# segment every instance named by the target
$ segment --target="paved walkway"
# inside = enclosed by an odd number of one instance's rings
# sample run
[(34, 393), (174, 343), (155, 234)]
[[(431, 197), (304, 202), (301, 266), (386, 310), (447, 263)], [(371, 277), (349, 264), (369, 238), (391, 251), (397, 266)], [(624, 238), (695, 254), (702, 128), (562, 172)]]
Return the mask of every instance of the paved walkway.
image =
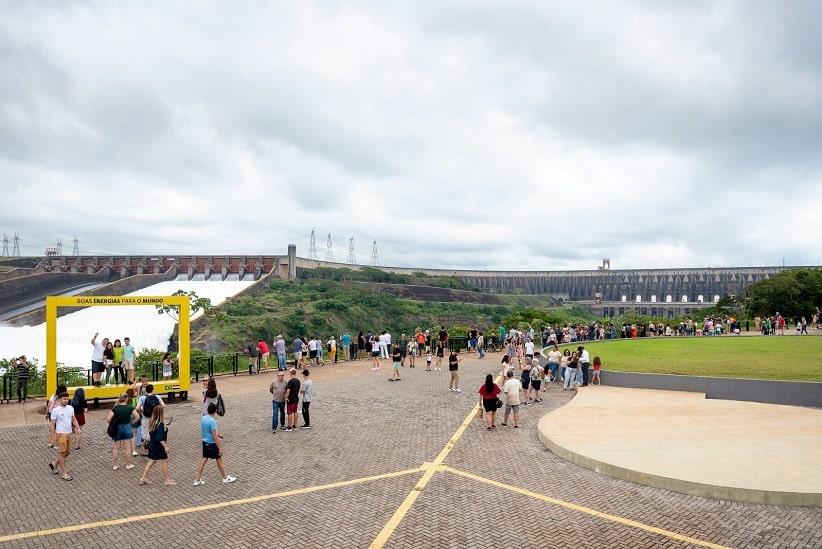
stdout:
[[(468, 356), (461, 364), (463, 394), (447, 391), (448, 371), (427, 373), (423, 368), (403, 369), (401, 382), (388, 382), (388, 363), (375, 373), (365, 361), (316, 369), (311, 431), (271, 434), (268, 385), (274, 374), (220, 378), (217, 384), (226, 395), (227, 415), (218, 421), (225, 438), (225, 466), (239, 481), (223, 486), (212, 462), (206, 469), (204, 486), (191, 486), (199, 456), (200, 401), (170, 404), (170, 469), (179, 486), (163, 488), (159, 470), (152, 471), (153, 485), (139, 486), (140, 467), (112, 472), (102, 410), (90, 414), (82, 450), (68, 457), (72, 483), (50, 474), (46, 464), (53, 457), (43, 416), (26, 412), (26, 424), (0, 428), (0, 546), (21, 547), (79, 546), (109, 549), (113, 546), (130, 546), (146, 538), (181, 547), (225, 546), (380, 547), (675, 547), (822, 547), (822, 508), (744, 504), (687, 495), (616, 479), (578, 466), (548, 451), (538, 439), (537, 425), (543, 415), (566, 406), (575, 397), (551, 386), (542, 403), (524, 407), (520, 429), (500, 428), (490, 432), (474, 416), (477, 390), (486, 373), (497, 373), (501, 354), (491, 354), (483, 361)], [(16, 403), (0, 405), (0, 418), (20, 413)], [(576, 416), (564, 420), (572, 430), (589, 420)], [(794, 464), (775, 461), (762, 467), (780, 469)]]

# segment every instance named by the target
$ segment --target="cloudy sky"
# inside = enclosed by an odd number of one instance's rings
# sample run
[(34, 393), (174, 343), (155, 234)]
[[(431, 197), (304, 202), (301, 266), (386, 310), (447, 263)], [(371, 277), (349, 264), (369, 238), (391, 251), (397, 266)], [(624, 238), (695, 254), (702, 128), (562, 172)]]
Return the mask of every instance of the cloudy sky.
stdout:
[(0, 24), (0, 171), (3, 201), (0, 228), (11, 239), (18, 232), (22, 255), (40, 255), (59, 240), (70, 255), (77, 234), (81, 254), (284, 254), (290, 242), (306, 258), (313, 229), (319, 259), (325, 259), (330, 233), (335, 260), (348, 263), (351, 242), (358, 263), (371, 264), (374, 241), (381, 266), (522, 270), (592, 269), (610, 257), (612, 269), (822, 264), (819, 230), (822, 195), (822, 2), (741, 2), (549, 2), (543, 1), (283, 2), (22, 2), (3, 0)]

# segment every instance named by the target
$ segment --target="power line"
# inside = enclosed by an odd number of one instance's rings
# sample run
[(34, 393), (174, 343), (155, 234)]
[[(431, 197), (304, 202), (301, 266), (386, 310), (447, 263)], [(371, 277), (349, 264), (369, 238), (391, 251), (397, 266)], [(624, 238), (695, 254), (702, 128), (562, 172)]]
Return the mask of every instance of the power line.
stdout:
[(356, 260), (354, 244), (354, 239), (352, 235), (349, 240), (348, 264), (354, 265), (356, 264)]

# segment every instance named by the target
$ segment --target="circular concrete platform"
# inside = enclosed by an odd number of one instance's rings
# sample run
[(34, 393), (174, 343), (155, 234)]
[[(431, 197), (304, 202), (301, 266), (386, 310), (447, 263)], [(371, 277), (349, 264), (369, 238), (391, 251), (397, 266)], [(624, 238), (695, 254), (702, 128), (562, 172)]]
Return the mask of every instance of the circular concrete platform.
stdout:
[(579, 394), (568, 404), (542, 417), (538, 427), (538, 435), (543, 444), (557, 455), (576, 464), (612, 477), (681, 493), (717, 499), (773, 505), (822, 506), (822, 410), (778, 405), (706, 399), (705, 394), (596, 386), (579, 389)]

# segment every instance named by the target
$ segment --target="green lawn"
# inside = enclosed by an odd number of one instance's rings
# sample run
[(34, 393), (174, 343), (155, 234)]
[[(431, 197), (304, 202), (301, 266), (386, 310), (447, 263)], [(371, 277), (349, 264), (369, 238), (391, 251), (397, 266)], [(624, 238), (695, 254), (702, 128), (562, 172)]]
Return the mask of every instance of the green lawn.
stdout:
[[(779, 336), (663, 337), (655, 338), (591, 342), (584, 343), (594, 361), (593, 356), (601, 356), (603, 370), (704, 376), (805, 381), (822, 381), (822, 337), (786, 335)], [(570, 344), (574, 350), (579, 344)]]

